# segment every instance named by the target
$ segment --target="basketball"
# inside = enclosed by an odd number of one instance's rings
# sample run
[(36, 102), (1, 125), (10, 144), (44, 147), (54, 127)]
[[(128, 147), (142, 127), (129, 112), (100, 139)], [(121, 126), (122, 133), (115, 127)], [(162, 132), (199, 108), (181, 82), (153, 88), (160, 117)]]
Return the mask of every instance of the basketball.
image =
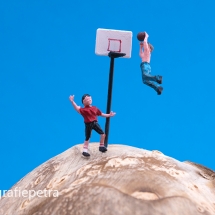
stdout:
[(137, 38), (139, 41), (143, 41), (145, 37), (145, 32), (140, 32), (137, 34)]

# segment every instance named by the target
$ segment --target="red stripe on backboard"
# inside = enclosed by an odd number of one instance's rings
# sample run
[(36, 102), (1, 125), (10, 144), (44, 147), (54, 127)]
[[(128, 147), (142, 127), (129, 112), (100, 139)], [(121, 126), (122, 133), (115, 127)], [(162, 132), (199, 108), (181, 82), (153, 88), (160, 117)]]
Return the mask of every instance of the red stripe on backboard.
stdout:
[(121, 45), (122, 41), (118, 39), (116, 39), (108, 38), (108, 47), (107, 51), (113, 51), (113, 50), (110, 49), (111, 40), (112, 41), (118, 41), (119, 43), (119, 49), (117, 50), (115, 50), (115, 52), (121, 52)]

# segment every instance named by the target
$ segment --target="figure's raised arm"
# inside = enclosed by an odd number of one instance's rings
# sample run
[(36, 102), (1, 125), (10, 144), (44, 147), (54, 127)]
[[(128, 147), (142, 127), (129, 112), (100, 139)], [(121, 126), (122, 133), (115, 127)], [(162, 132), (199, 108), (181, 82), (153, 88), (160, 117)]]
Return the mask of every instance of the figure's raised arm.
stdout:
[(140, 58), (143, 52), (143, 42), (140, 42), (140, 48), (139, 52)]
[(74, 95), (71, 96), (70, 94), (69, 99), (71, 102), (75, 110), (79, 113), (80, 113), (80, 106), (77, 105), (74, 101)]
[(149, 35), (145, 32), (145, 36), (143, 44), (144, 51), (146, 49), (149, 49), (148, 43), (148, 39)]
[(108, 114), (102, 113), (101, 116), (103, 117), (107, 117), (105, 118), (110, 117), (116, 116), (115, 115), (116, 113), (112, 111)]

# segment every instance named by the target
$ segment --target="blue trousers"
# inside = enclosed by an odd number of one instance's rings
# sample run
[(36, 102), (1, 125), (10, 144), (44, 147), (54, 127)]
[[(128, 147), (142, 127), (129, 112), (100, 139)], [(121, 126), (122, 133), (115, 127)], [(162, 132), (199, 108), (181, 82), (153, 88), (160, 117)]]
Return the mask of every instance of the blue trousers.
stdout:
[(151, 67), (149, 63), (147, 62), (143, 62), (140, 64), (142, 75), (142, 79), (143, 83), (152, 88), (153, 88), (156, 92), (159, 86), (159, 85), (155, 83), (153, 82), (157, 82), (159, 80), (159, 76), (158, 75), (156, 76), (152, 76), (150, 75), (151, 69)]

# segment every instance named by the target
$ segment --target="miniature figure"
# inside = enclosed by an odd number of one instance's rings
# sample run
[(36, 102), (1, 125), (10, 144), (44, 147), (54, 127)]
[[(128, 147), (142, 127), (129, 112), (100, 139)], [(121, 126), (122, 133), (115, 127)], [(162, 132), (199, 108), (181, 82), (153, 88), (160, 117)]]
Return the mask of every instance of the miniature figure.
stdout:
[(85, 139), (83, 147), (83, 151), (82, 155), (86, 157), (89, 157), (90, 155), (88, 151), (89, 141), (89, 140), (91, 136), (92, 129), (96, 131), (96, 132), (100, 134), (100, 140), (99, 151), (104, 152), (108, 151), (106, 150), (108, 149), (104, 146), (105, 134), (98, 123), (97, 118), (97, 116), (108, 117), (112, 117), (117, 113), (112, 112), (112, 111), (108, 114), (103, 113), (96, 107), (91, 105), (92, 103), (92, 99), (90, 95), (88, 94), (84, 94), (82, 97), (82, 103), (84, 104), (84, 108), (77, 106), (77, 105), (74, 101), (74, 95), (70, 96), (69, 97), (70, 100), (75, 110), (83, 116), (85, 125)]
[[(151, 53), (153, 50), (154, 49), (152, 45), (147, 41), (149, 36), (145, 31), (145, 36), (143, 41), (140, 42), (140, 49), (139, 54), (142, 61), (140, 65), (142, 73), (142, 79), (143, 83), (149, 86), (154, 89), (157, 93), (160, 96), (164, 88), (154, 83), (155, 82), (159, 83), (157, 84), (162, 84), (162, 76), (158, 75), (154, 76), (150, 75), (151, 70), (150, 61), (151, 57)], [(143, 50), (144, 48), (144, 52)]]

